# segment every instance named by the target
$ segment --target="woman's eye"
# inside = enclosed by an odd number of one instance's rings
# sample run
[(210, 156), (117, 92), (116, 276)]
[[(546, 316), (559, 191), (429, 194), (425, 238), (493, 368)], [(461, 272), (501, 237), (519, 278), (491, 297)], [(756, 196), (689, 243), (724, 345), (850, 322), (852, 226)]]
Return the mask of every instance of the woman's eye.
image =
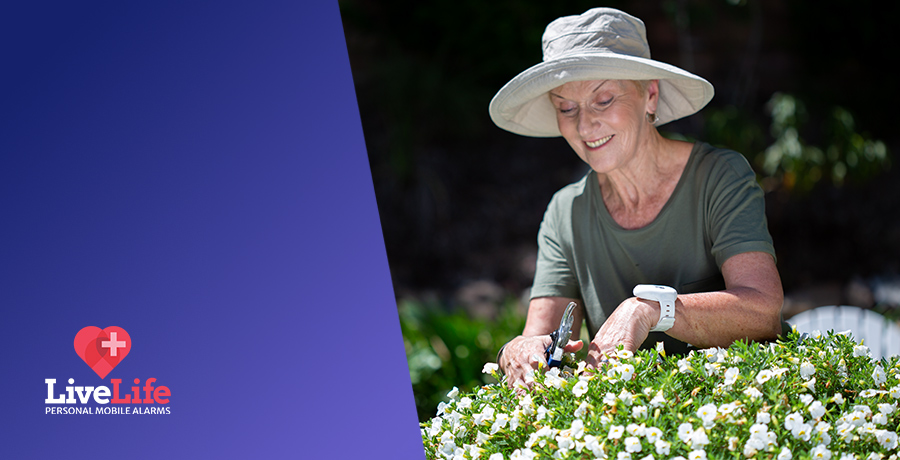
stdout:
[(597, 103), (597, 104), (604, 107), (609, 105), (613, 102), (613, 98), (608, 98), (610, 99), (600, 100)]

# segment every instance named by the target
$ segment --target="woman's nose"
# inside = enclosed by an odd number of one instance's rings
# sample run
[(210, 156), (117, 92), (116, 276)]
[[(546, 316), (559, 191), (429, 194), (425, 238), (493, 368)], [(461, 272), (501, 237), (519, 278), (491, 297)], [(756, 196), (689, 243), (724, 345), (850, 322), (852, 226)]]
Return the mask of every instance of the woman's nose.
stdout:
[(595, 125), (596, 123), (595, 117), (591, 114), (589, 110), (580, 110), (578, 117), (578, 124), (577, 128), (580, 135), (584, 136), (592, 134), (596, 127)]

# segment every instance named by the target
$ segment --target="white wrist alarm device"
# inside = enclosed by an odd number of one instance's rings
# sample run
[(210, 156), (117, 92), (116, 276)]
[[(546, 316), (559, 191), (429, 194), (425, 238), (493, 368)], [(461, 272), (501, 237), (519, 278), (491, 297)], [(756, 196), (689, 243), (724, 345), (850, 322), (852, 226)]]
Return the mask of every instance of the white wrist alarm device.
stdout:
[(674, 325), (675, 317), (675, 303), (678, 293), (674, 288), (662, 285), (656, 285), (642, 284), (635, 286), (633, 292), (634, 296), (643, 299), (657, 301), (660, 305), (660, 316), (657, 325), (650, 330), (650, 332), (663, 332), (668, 330)]

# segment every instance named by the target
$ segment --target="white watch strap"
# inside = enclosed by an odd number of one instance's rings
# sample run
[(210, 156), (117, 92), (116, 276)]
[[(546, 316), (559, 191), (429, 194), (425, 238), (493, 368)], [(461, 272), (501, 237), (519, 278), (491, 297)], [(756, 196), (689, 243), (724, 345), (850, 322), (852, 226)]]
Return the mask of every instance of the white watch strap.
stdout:
[(675, 317), (675, 303), (677, 300), (677, 291), (672, 287), (660, 285), (636, 285), (633, 291), (634, 295), (639, 298), (656, 301), (660, 304), (660, 316), (657, 324), (649, 332), (663, 332), (668, 330), (674, 325)]
[(649, 331), (651, 332), (663, 332), (669, 330), (674, 324), (675, 319), (674, 318), (674, 301), (666, 299), (667, 300), (659, 300), (660, 306), (660, 317), (656, 326)]

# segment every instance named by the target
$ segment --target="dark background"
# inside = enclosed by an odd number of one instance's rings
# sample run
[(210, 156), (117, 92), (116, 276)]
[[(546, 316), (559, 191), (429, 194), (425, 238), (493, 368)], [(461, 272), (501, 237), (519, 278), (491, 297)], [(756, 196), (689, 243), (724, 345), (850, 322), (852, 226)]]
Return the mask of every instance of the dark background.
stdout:
[[(900, 191), (897, 168), (891, 166), (890, 153), (899, 149), (894, 113), (899, 98), (890, 71), (900, 63), (892, 46), (897, 4), (864, 0), (851, 3), (832, 1), (669, 1), (611, 1), (604, 4), (636, 15), (646, 23), (653, 58), (679, 66), (711, 81), (717, 90), (713, 102), (697, 115), (662, 126), (661, 130), (739, 150), (751, 160), (767, 193), (767, 214), (787, 295), (786, 316), (811, 306), (842, 303), (869, 307), (892, 303), (884, 287), (895, 287), (900, 265)], [(395, 291), (400, 299), (429, 299), (446, 307), (465, 306), (476, 315), (492, 316), (500, 299), (521, 295), (531, 282), (539, 221), (553, 192), (580, 177), (587, 170), (562, 139), (532, 139), (505, 132), (488, 120), (487, 105), (494, 93), (513, 76), (541, 60), (540, 38), (547, 23), (560, 16), (578, 14), (599, 4), (592, 2), (495, 1), (397, 1), (341, 0), (340, 5)], [(764, 167), (766, 149), (784, 139), (784, 129), (773, 122), (771, 102), (775, 94), (788, 94), (798, 109), (790, 120), (807, 152), (771, 171)], [(888, 157), (877, 161), (849, 161), (864, 145), (886, 147)], [(846, 174), (835, 180), (833, 172), (845, 166)]]

